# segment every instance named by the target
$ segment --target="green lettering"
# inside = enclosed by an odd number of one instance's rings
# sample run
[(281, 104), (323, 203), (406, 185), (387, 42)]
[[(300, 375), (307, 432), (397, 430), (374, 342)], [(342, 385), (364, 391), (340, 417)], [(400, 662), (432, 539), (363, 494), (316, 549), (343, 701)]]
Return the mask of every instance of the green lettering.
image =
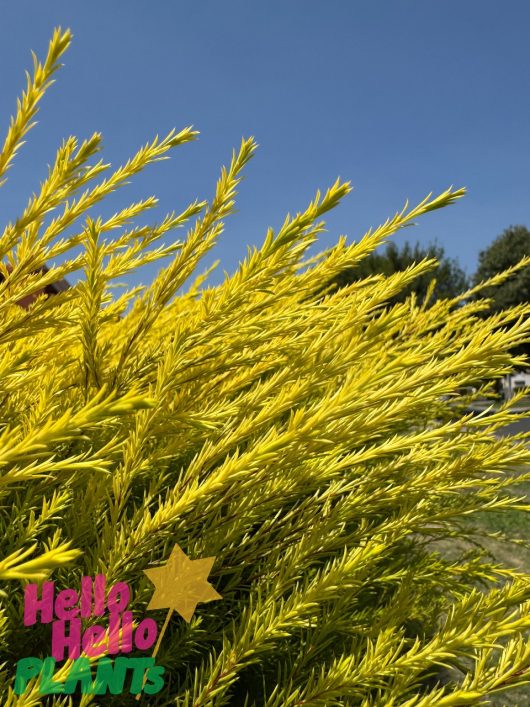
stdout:
[(161, 690), (164, 685), (163, 675), (165, 671), (165, 667), (161, 666), (154, 665), (148, 669), (146, 675), (147, 679), (146, 683), (144, 687), (144, 692), (149, 695), (156, 694)]
[(145, 671), (153, 666), (155, 659), (152, 657), (144, 657), (142, 658), (129, 658), (129, 667), (131, 667), (133, 671), (133, 675), (131, 681), (130, 692), (133, 694), (141, 693), (143, 688)]
[(14, 694), (19, 695), (25, 691), (28, 681), (40, 674), (42, 666), (42, 660), (34, 657), (28, 657), (19, 660), (17, 663), (16, 673), (14, 687)]
[(129, 659), (125, 657), (119, 657), (114, 661), (108, 657), (103, 657), (98, 660), (96, 677), (93, 687), (94, 694), (101, 695), (108, 693), (116, 695), (122, 693), (124, 689), (125, 678)]
[(81, 683), (81, 693), (84, 694), (93, 692), (92, 685), (92, 678), (89, 658), (81, 657), (74, 660), (64, 685), (64, 692), (67, 694), (74, 694), (79, 682)]
[(41, 675), (40, 690), (41, 694), (54, 694), (63, 693), (64, 684), (53, 680), (56, 662), (53, 657), (48, 657), (44, 659)]

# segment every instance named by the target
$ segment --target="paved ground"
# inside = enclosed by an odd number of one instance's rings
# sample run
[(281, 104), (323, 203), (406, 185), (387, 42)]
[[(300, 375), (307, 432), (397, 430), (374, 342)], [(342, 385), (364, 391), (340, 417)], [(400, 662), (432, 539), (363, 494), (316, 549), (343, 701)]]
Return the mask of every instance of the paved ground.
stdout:
[[(526, 432), (530, 431), (530, 396), (526, 396), (521, 406), (517, 408), (514, 408), (514, 412), (529, 411), (529, 416), (525, 419), (517, 421), (507, 426), (498, 432), (498, 436), (502, 434), (516, 434), (522, 432)], [(469, 410), (477, 413), (481, 413), (491, 406), (491, 401), (483, 400), (485, 401), (476, 401), (470, 406)]]
[(501, 430), (499, 430), (498, 435), (505, 434), (513, 434), (530, 431), (530, 418), (525, 418), (527, 419), (520, 420), (509, 425)]

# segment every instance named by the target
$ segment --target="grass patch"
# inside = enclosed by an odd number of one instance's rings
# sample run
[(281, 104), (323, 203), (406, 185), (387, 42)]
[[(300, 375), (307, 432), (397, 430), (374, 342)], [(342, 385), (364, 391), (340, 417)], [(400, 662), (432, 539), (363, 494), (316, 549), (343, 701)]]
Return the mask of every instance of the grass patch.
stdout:
[[(464, 537), (443, 545), (439, 548), (442, 552), (469, 549), (474, 545), (478, 545), (484, 549), (492, 559), (501, 564), (526, 572), (530, 574), (530, 511), (509, 510), (499, 511), (485, 511), (474, 514), (464, 522), (469, 525), (470, 535), (469, 542)], [(498, 695), (490, 695), (488, 704), (494, 707), (524, 707), (530, 704), (530, 684)], [(513, 495), (530, 497), (530, 482), (524, 482), (513, 489)], [(500, 532), (506, 539), (498, 539), (480, 535), (483, 534)], [(519, 540), (529, 545), (529, 548), (515, 543), (505, 540)]]

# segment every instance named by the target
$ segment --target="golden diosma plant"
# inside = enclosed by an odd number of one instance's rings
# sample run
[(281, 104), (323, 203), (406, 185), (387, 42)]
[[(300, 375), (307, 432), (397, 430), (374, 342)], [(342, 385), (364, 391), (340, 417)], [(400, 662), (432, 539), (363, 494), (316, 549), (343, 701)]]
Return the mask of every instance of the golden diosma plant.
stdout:
[[(426, 260), (390, 277), (374, 276), (338, 289), (324, 287), (343, 269), (352, 267), (400, 228), (464, 195), (452, 189), (401, 211), (354, 243), (342, 238), (316, 256), (309, 253), (323, 228), (322, 216), (339, 203), (351, 187), (338, 181), (264, 238), (219, 285), (208, 284), (209, 271), (194, 275), (201, 259), (219, 240), (255, 142), (245, 138), (218, 179), (212, 200), (194, 202), (151, 226), (134, 226), (135, 219), (157, 203), (150, 197), (104, 218), (93, 215), (98, 204), (145, 167), (197, 136), (189, 127), (150, 141), (114, 172), (98, 156), (101, 135), (65, 139), (40, 186), (16, 221), (8, 223), (1, 234), (0, 333), (0, 475), (2, 552), (0, 562), (1, 704), (6, 705), (138, 705), (127, 681), (120, 694), (90, 692), (90, 675), (66, 679), (74, 659), (33, 673), (15, 690), (16, 668), (28, 655), (43, 663), (50, 654), (50, 623), (24, 624), (25, 588), (54, 581), (55, 592), (81, 587), (82, 579), (104, 575), (107, 587), (123, 582), (131, 588), (129, 607), (135, 626), (143, 619), (154, 587), (142, 570), (163, 565), (177, 543), (189, 558), (215, 558), (207, 579), (223, 599), (199, 603), (190, 621), (172, 615), (155, 661), (164, 669), (162, 689), (141, 698), (143, 704), (204, 707), (214, 705), (281, 707), (328, 705), (423, 707), (486, 704), (491, 695), (523, 686), (530, 678), (530, 575), (485, 551), (473, 519), (477, 514), (527, 513), (530, 508), (516, 486), (530, 478), (530, 452), (524, 436), (495, 436), (513, 415), (517, 399), (492, 407), (489, 415), (469, 415), (463, 391), (473, 386), (485, 395), (496, 380), (524, 361), (510, 352), (530, 338), (529, 306), (487, 315), (488, 302), (476, 293), (510, 275), (509, 271), (452, 300), (387, 304), (390, 298), (435, 264)], [(0, 155), (0, 177), (4, 179), (33, 122), (40, 102), (72, 37), (58, 28), (42, 64), (36, 57)], [(162, 258), (161, 269), (148, 287), (136, 286), (115, 297), (114, 281)], [(45, 287), (78, 270), (83, 274), (74, 286), (53, 296), (40, 295)], [(86, 650), (84, 659), (93, 673), (100, 668)], [(496, 542), (525, 542), (490, 532)], [(166, 238), (173, 230), (186, 228), (183, 239)], [(166, 613), (151, 612), (160, 630)], [(29, 308), (16, 304), (33, 296)], [(85, 616), (84, 629), (96, 620)]]

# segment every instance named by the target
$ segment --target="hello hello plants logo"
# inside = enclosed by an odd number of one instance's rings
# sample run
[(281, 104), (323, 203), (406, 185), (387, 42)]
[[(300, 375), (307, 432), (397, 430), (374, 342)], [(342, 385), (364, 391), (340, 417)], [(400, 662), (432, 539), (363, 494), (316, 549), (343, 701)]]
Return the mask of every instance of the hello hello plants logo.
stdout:
[[(127, 610), (131, 595), (130, 587), (124, 582), (118, 582), (107, 588), (105, 575), (101, 574), (94, 577), (84, 576), (78, 589), (63, 589), (56, 596), (54, 582), (44, 582), (40, 588), (37, 584), (26, 584), (24, 598), (24, 626), (51, 623), (51, 656), (43, 658), (29, 657), (17, 661), (14, 688), (15, 695), (22, 694), (31, 680), (38, 679), (40, 694), (72, 694), (79, 689), (81, 693), (98, 695), (132, 693), (139, 699), (142, 693), (149, 695), (158, 693), (164, 685), (164, 668), (154, 662), (173, 610), (189, 623), (198, 603), (222, 599), (207, 579), (216, 557), (191, 560), (176, 544), (165, 565), (143, 570), (155, 588), (146, 610), (167, 609), (167, 614), (160, 632), (154, 618), (146, 617), (134, 626), (132, 611)], [(81, 620), (106, 616), (105, 625), (89, 625), (83, 632)], [(64, 680), (59, 680), (55, 664), (66, 659)], [(151, 655), (142, 657), (127, 657), (133, 650), (142, 652), (152, 650)]]

